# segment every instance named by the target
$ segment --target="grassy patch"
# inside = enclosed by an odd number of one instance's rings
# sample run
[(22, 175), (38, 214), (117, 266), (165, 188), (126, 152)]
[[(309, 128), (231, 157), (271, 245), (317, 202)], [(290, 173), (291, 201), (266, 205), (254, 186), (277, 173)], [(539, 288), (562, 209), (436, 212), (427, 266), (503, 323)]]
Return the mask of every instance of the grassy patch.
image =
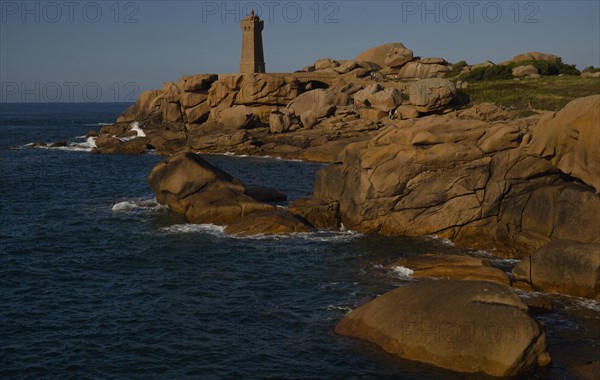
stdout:
[(533, 109), (556, 111), (562, 108), (573, 99), (591, 95), (600, 94), (600, 78), (588, 78), (577, 76), (543, 77), (539, 79), (507, 80), (502, 80), (475, 82), (470, 82), (467, 88), (462, 90), (469, 98), (471, 104), (486, 102), (491, 102), (518, 110)]

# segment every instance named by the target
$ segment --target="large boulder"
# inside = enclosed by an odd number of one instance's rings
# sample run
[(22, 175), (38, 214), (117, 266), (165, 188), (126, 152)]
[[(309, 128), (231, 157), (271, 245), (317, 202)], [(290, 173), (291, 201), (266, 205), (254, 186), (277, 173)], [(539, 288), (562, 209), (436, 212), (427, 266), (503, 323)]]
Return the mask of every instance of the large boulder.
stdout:
[(565, 240), (558, 240), (549, 243), (527, 258), (518, 263), (513, 270), (513, 277), (518, 281), (524, 281), (530, 284), (536, 289), (542, 291), (560, 293), (574, 296), (590, 298), (600, 302), (600, 244), (586, 244)]
[(389, 43), (368, 49), (360, 54), (354, 59), (357, 61), (365, 61), (372, 62), (381, 67), (399, 67), (403, 65), (407, 62), (413, 59), (413, 51), (407, 48), (401, 43)]
[(388, 112), (399, 106), (402, 102), (402, 93), (395, 88), (385, 88), (377, 84), (371, 84), (364, 89), (357, 92), (353, 98), (361, 104), (365, 104), (381, 111)]
[(206, 94), (214, 82), (218, 80), (218, 75), (214, 74), (201, 74), (195, 75), (184, 76), (180, 78), (178, 82), (178, 86), (182, 91), (190, 93), (199, 93)]
[(260, 125), (260, 119), (245, 106), (235, 106), (230, 108), (226, 108), (222, 110), (219, 121), (223, 124), (224, 128), (233, 129), (250, 129), (256, 127)]
[(300, 116), (306, 112), (311, 111), (320, 116), (327, 116), (327, 111), (333, 106), (346, 106), (349, 102), (349, 97), (347, 93), (339, 91), (334, 88), (329, 89), (317, 89), (306, 92), (298, 96), (289, 103), (286, 108), (295, 114)]
[(534, 130), (531, 144), (529, 148), (529, 153), (549, 160), (556, 167), (564, 173), (580, 180), (593, 188), (600, 194), (600, 94), (573, 100), (557, 113), (553, 113), (542, 118)]
[(538, 70), (535, 66), (531, 65), (522, 65), (524, 66), (519, 66), (512, 69), (512, 75), (516, 77), (521, 77), (525, 76), (530, 77), (534, 77), (539, 75), (539, 71)]
[(314, 66), (314, 70), (317, 71), (336, 68), (336, 67), (341, 66), (339, 62), (333, 59), (329, 58), (325, 58), (319, 60), (315, 62)]
[(510, 60), (500, 63), (503, 65), (519, 62), (526, 61), (541, 61), (554, 62), (561, 58), (555, 55), (545, 53), (537, 52), (529, 52), (517, 55)]
[(430, 112), (442, 109), (451, 103), (456, 93), (456, 89), (453, 83), (448, 80), (439, 78), (432, 78), (420, 80), (411, 85), (409, 92), (410, 103), (420, 112)]
[(190, 153), (180, 153), (156, 165), (148, 176), (148, 181), (160, 204), (166, 204), (172, 211), (185, 215), (188, 220), (193, 223), (207, 223), (221, 225), (231, 223), (253, 212), (268, 211), (274, 211), (274, 206), (258, 202), (245, 194), (245, 187), (240, 181), (205, 161), (200, 156)]
[(336, 332), (342, 335), (364, 339), (376, 344), (384, 350), (405, 359), (416, 361), (459, 372), (470, 373), (482, 372), (494, 376), (517, 376), (539, 365), (549, 365), (546, 335), (542, 326), (526, 312), (527, 308), (513, 291), (506, 286), (484, 282), (440, 280), (412, 283), (387, 293), (349, 313), (336, 327)]
[(246, 74), (241, 76), (241, 80), (236, 80), (235, 85), (228, 88), (231, 93), (236, 93), (234, 104), (250, 106), (262, 105), (279, 106), (284, 105), (288, 103), (299, 95), (300, 84), (294, 77), (282, 77), (265, 74)]
[(442, 64), (436, 63), (427, 63), (419, 61), (411, 61), (402, 66), (401, 70), (389, 70), (389, 74), (392, 74), (400, 79), (423, 79), (440, 77), (444, 75), (448, 70), (448, 66)]
[(269, 121), (270, 133), (285, 133), (289, 131), (292, 124), (293, 120), (292, 116), (288, 113), (276, 110), (270, 113)]

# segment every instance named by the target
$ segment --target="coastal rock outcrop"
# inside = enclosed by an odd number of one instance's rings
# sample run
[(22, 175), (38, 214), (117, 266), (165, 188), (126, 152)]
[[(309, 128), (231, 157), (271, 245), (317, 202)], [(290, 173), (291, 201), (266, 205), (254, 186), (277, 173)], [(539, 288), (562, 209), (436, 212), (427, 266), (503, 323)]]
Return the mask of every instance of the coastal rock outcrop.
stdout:
[[(498, 249), (497, 253), (509, 256), (523, 256), (539, 248), (550, 240), (567, 239), (591, 243), (600, 243), (600, 225), (596, 222), (600, 211), (600, 200), (593, 188), (576, 184), (566, 178), (550, 161), (529, 154), (529, 133), (526, 127), (501, 123), (492, 124), (476, 120), (462, 120), (446, 117), (432, 116), (423, 119), (396, 121), (369, 141), (350, 145), (340, 154), (339, 159), (342, 163), (324, 168), (317, 175), (314, 195), (315, 205), (339, 204), (340, 222), (349, 228), (364, 232), (378, 232), (383, 234), (420, 236), (434, 234), (474, 247)], [(586, 118), (591, 128), (597, 128), (598, 119)]]
[(564, 240), (558, 240), (549, 243), (516, 265), (512, 272), (515, 280), (524, 281), (532, 285), (534, 289), (547, 292), (553, 292), (594, 299), (600, 302), (600, 244), (587, 244)]
[(546, 335), (542, 326), (526, 312), (527, 308), (509, 287), (486, 282), (440, 280), (411, 283), (389, 292), (347, 314), (336, 327), (337, 334), (368, 340), (386, 351), (405, 359), (421, 362), (459, 372), (472, 373), (482, 372), (494, 376), (516, 376), (535, 367), (549, 364)]
[(148, 176), (148, 181), (159, 203), (168, 205), (171, 210), (185, 216), (190, 223), (214, 224), (221, 225), (230, 223), (254, 212), (275, 211), (275, 206), (259, 202), (245, 194), (245, 187), (240, 181), (205, 161), (200, 156), (190, 153), (180, 153), (156, 165)]

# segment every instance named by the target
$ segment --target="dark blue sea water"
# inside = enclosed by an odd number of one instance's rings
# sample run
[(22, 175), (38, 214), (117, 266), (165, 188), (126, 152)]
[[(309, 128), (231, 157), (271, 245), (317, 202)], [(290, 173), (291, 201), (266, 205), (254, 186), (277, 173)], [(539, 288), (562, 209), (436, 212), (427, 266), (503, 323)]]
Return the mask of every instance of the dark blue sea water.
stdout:
[[(445, 242), (430, 238), (386, 238), (341, 231), (262, 239), (238, 239), (226, 236), (216, 227), (186, 225), (180, 217), (155, 204), (145, 176), (162, 157), (152, 154), (137, 156), (88, 154), (82, 134), (115, 120), (128, 104), (0, 104), (0, 211), (1, 223), (0, 298), (0, 375), (4, 378), (161, 378), (337, 378), (456, 379), (481, 377), (459, 375), (398, 359), (365, 342), (335, 336), (334, 326), (349, 310), (405, 282), (382, 267), (401, 256), (458, 250)], [(557, 311), (542, 318), (548, 327), (553, 366), (528, 374), (527, 378), (570, 378), (569, 367), (598, 358), (600, 310), (598, 304), (553, 295)], [(246, 184), (272, 186), (287, 192), (291, 199), (310, 194), (318, 165), (262, 158), (206, 156), (207, 160), (242, 179)], [(25, 147), (29, 142), (67, 140), (73, 146), (57, 149), (34, 149)]]

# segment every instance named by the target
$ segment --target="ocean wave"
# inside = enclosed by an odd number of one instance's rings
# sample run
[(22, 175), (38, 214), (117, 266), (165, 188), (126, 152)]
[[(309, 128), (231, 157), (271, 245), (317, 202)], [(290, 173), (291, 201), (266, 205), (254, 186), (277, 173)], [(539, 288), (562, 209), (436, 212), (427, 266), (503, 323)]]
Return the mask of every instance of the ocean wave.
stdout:
[(141, 129), (138, 122), (136, 121), (131, 124), (131, 131), (135, 131), (137, 134), (136, 138), (137, 137), (146, 137), (146, 136), (145, 132)]
[(177, 224), (161, 228), (161, 231), (168, 234), (178, 234), (201, 233), (208, 234), (220, 237), (226, 236), (224, 232), (225, 227), (212, 224)]
[(351, 241), (364, 235), (355, 231), (345, 230), (340, 230), (336, 231), (332, 230), (318, 230), (313, 232), (299, 232), (286, 234), (270, 235), (260, 234), (248, 236), (228, 236), (232, 238), (244, 240), (270, 240), (274, 241), (281, 240), (303, 240), (311, 242), (333, 242), (338, 243)]
[(139, 199), (137, 200), (130, 200), (118, 202), (111, 207), (111, 211), (116, 212), (125, 212), (148, 211), (157, 211), (167, 209), (169, 208), (165, 205), (162, 205), (157, 203), (156, 199)]
[(393, 273), (397, 275), (399, 278), (404, 279), (409, 279), (411, 278), (414, 271), (406, 267), (402, 266), (396, 266), (392, 268)]
[(112, 125), (115, 123), (110, 123), (100, 122), (98, 123), (92, 123), (82, 124), (82, 126), (89, 127), (96, 127), (101, 126), (99, 127)]
[(256, 156), (244, 154), (237, 154), (233, 152), (226, 152), (222, 153), (207, 153), (210, 155), (219, 155), (231, 157), (242, 158), (246, 158), (248, 157), (256, 159), (275, 160), (279, 161), (294, 162), (304, 162), (303, 160), (299, 159), (289, 159), (283, 158), (279, 156), (275, 156), (266, 155)]
[(341, 311), (347, 314), (348, 313), (353, 310), (352, 309), (352, 308), (348, 306), (340, 305), (335, 305), (329, 304), (331, 305), (327, 305), (326, 310), (331, 311)]
[(312, 242), (329, 242), (338, 243), (351, 241), (364, 235), (355, 231), (345, 230), (332, 231), (330, 230), (319, 230), (312, 232), (300, 232), (285, 234), (270, 235), (266, 234), (261, 234), (246, 236), (229, 235), (225, 233), (226, 226), (221, 226), (210, 224), (178, 224), (161, 228), (162, 232), (179, 234), (186, 233), (207, 233), (217, 237), (241, 240), (266, 240), (270, 241), (289, 240), (302, 240)]
[[(96, 146), (96, 137), (89, 137), (83, 142), (68, 142), (66, 146), (56, 146), (56, 147), (44, 145), (34, 146), (34, 143), (30, 143), (25, 145), (24, 147), (39, 149), (55, 150), (75, 152), (91, 152)], [(86, 138), (84, 136), (77, 138)]]

